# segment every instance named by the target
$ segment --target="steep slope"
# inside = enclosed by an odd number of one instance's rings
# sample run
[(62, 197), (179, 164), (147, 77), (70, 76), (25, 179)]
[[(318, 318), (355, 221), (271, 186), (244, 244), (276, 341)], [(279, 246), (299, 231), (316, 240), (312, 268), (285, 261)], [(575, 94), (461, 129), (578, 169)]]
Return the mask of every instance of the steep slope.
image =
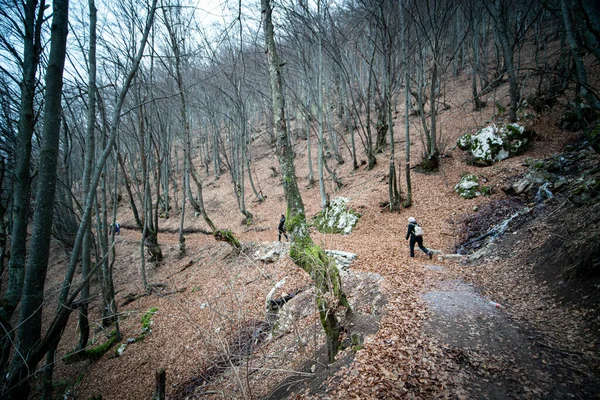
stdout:
[[(411, 259), (405, 239), (407, 218), (413, 215), (426, 230), (425, 245), (441, 253), (452, 253), (466, 238), (464, 221), (473, 219), (486, 205), (508, 200), (502, 189), (512, 178), (527, 173), (526, 158), (541, 159), (561, 151), (565, 143), (579, 137), (556, 126), (560, 107), (526, 121), (537, 133), (537, 139), (525, 154), (482, 169), (467, 164), (465, 154), (453, 146), (460, 134), (471, 132), (493, 120), (497, 111), (490, 106), (480, 112), (470, 112), (468, 75), (461, 75), (446, 84), (446, 103), (451, 106), (439, 115), (444, 151), (440, 173), (424, 174), (412, 169), (414, 206), (393, 215), (380, 209), (379, 203), (387, 200), (387, 154), (381, 154), (375, 169), (352, 171), (350, 163), (334, 166), (345, 185), (335, 195), (350, 198), (350, 206), (363, 214), (356, 228), (347, 236), (313, 233), (314, 239), (325, 248), (347, 251), (358, 255), (352, 266), (356, 278), (351, 284), (358, 313), (376, 324), (377, 332), (365, 325), (362, 345), (351, 344), (339, 357), (341, 365), (326, 370), (319, 362), (323, 339), (309, 291), (310, 278), (283, 255), (276, 263), (264, 264), (255, 257), (276, 245), (278, 220), (285, 207), (282, 188), (271, 167), (278, 169), (275, 153), (261, 137), (254, 141), (253, 174), (267, 200), (261, 204), (250, 198), (253, 226), (242, 225), (229, 177), (205, 177), (205, 204), (216, 226), (231, 229), (247, 247), (241, 256), (233, 256), (228, 246), (200, 233), (186, 235), (187, 257), (177, 259), (177, 234), (159, 233), (165, 260), (148, 268), (149, 280), (167, 285), (161, 294), (142, 297), (124, 306), (126, 295), (141, 291), (137, 268), (140, 258), (139, 232), (123, 228), (116, 247), (119, 257), (115, 278), (125, 338), (138, 336), (141, 331), (140, 317), (154, 306), (159, 310), (152, 316), (152, 331), (143, 341), (129, 344), (119, 358), (110, 352), (98, 361), (66, 365), (59, 360), (57, 374), (78, 398), (129, 399), (149, 398), (153, 391), (155, 369), (165, 368), (169, 396), (252, 398), (289, 395), (276, 387), (290, 375), (305, 383), (292, 387), (297, 397), (426, 398), (491, 395), (498, 385), (492, 380), (508, 368), (514, 372), (498, 381), (507, 395), (543, 397), (544, 393), (586, 395), (583, 385), (600, 381), (592, 363), (599, 361), (589, 351), (597, 347), (597, 331), (585, 331), (585, 321), (597, 317), (597, 308), (577, 314), (571, 306), (558, 304), (549, 288), (557, 279), (537, 280), (535, 270), (548, 263), (541, 256), (557, 250), (551, 241), (544, 245), (541, 237), (565, 223), (561, 213), (573, 210), (552, 202), (534, 220), (512, 232), (474, 266), (464, 266), (443, 257), (431, 261), (422, 253)], [(556, 380), (567, 370), (584, 377), (562, 391), (544, 388), (528, 391), (519, 380), (533, 364), (514, 357), (508, 365), (500, 345), (497, 354), (486, 354), (486, 341), (476, 350), (469, 341), (459, 346), (436, 335), (443, 322), (426, 296), (433, 291), (461, 288), (467, 282), (478, 288), (467, 295), (495, 301), (507, 307), (491, 310), (503, 314), (498, 325), (514, 324), (519, 335), (508, 329), (502, 332), (527, 347), (530, 335), (537, 345), (553, 349), (555, 367), (543, 371), (546, 380)], [(277, 293), (303, 293), (305, 306), (291, 329), (283, 334), (272, 336), (266, 326), (264, 299), (274, 285), (287, 276), (286, 284)], [(452, 189), (465, 172), (485, 177), (493, 195), (464, 201)], [(306, 140), (295, 139), (297, 173), (304, 188), (307, 184)], [(308, 215), (315, 215), (320, 209), (319, 188), (312, 187), (302, 192)], [(77, 328), (73, 318), (58, 353), (63, 355), (77, 343)], [(412, 159), (417, 161), (422, 153), (417, 117), (412, 121)], [(63, 266), (58, 256), (52, 267), (56, 281), (48, 285), (50, 298), (58, 287)], [(396, 155), (404, 147), (403, 120), (396, 118)], [(119, 219), (125, 227), (133, 225), (126, 203), (119, 208)], [(186, 227), (206, 229), (201, 217), (188, 216)], [(177, 230), (178, 219), (160, 220), (160, 227)], [(495, 93), (495, 100), (507, 104), (506, 87)], [(99, 321), (99, 302), (92, 303), (91, 316)], [(556, 354), (581, 354), (577, 368), (570, 356), (560, 357)], [(486, 307), (475, 301), (474, 313)], [(579, 212), (597, 214), (597, 207)], [(104, 335), (98, 330), (95, 337), (102, 343)], [(473, 326), (465, 320), (463, 330)], [(344, 158), (349, 159), (348, 149), (344, 148)], [(334, 192), (328, 179), (328, 192)]]

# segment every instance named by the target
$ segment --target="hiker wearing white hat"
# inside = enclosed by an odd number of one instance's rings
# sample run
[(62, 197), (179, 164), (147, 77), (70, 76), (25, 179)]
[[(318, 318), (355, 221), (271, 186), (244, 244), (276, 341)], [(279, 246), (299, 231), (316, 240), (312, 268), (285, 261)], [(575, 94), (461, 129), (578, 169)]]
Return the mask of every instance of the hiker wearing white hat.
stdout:
[(408, 230), (406, 236), (406, 240), (410, 239), (410, 257), (414, 257), (414, 250), (415, 244), (418, 244), (419, 248), (428, 255), (431, 260), (433, 252), (424, 247), (423, 242), (423, 237), (424, 231), (419, 225), (414, 217), (408, 217)]

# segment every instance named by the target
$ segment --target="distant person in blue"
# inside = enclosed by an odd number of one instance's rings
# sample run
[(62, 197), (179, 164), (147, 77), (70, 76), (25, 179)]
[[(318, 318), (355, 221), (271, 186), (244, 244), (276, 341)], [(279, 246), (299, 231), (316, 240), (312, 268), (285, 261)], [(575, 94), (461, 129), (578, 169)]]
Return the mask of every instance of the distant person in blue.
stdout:
[(408, 230), (406, 236), (406, 240), (410, 239), (410, 257), (414, 257), (414, 250), (415, 244), (418, 244), (419, 248), (428, 255), (431, 260), (433, 252), (424, 247), (423, 242), (423, 230), (418, 224), (414, 217), (408, 217)]
[(282, 214), (281, 217), (278, 228), (278, 241), (281, 241), (281, 235), (283, 234), (288, 242), (289, 240), (289, 239), (286, 233), (285, 224), (286, 218), (285, 220), (285, 215)]
[(120, 235), (120, 225), (117, 220), (116, 222), (115, 220), (115, 224), (113, 226), (111, 223), (111, 227), (116, 235)]

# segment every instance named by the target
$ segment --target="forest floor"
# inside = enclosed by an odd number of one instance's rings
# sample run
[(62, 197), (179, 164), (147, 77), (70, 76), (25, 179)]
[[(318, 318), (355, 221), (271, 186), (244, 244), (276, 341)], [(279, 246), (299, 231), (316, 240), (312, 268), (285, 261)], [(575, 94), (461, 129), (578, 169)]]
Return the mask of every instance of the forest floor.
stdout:
[[(380, 154), (374, 170), (353, 170), (347, 147), (341, 145), (346, 164), (334, 166), (345, 185), (335, 193), (328, 180), (327, 192), (350, 199), (349, 207), (363, 214), (353, 232), (346, 236), (310, 232), (314, 240), (325, 249), (348, 251), (358, 256), (342, 280), (355, 314), (345, 320), (344, 347), (333, 366), (324, 361), (324, 337), (314, 305), (311, 279), (284, 254), (288, 244), (277, 242), (277, 223), (286, 206), (280, 179), (270, 168), (280, 169), (273, 149), (266, 143), (264, 134), (253, 142), (253, 176), (266, 200), (260, 204), (246, 187), (248, 207), (255, 217), (251, 226), (242, 225), (230, 177), (205, 176), (205, 202), (208, 213), (219, 228), (230, 228), (246, 247), (243, 253), (236, 256), (228, 245), (200, 233), (186, 234), (186, 257), (178, 259), (178, 214), (160, 221), (159, 239), (165, 259), (159, 263), (146, 262), (149, 282), (166, 284), (162, 291), (123, 305), (128, 294), (141, 292), (140, 265), (140, 232), (132, 229), (133, 221), (125, 198), (119, 206), (118, 219), (124, 227), (117, 238), (115, 276), (123, 342), (142, 333), (140, 318), (154, 306), (151, 332), (144, 340), (129, 344), (118, 358), (112, 350), (99, 360), (68, 364), (57, 361), (56, 374), (62, 389), (83, 400), (101, 395), (103, 400), (151, 398), (156, 368), (166, 369), (168, 398), (446, 398), (600, 398), (599, 308), (600, 280), (592, 277), (567, 281), (562, 274), (569, 265), (561, 255), (572, 241), (550, 241), (565, 234), (565, 225), (583, 226), (591, 232), (600, 230), (598, 207), (576, 207), (560, 196), (540, 203), (506, 195), (501, 188), (526, 172), (526, 158), (541, 159), (561, 152), (565, 144), (580, 139), (579, 135), (561, 130), (557, 123), (562, 105), (523, 122), (537, 131), (536, 139), (527, 153), (481, 169), (467, 164), (465, 154), (453, 145), (458, 137), (499, 118), (493, 105), (479, 112), (471, 112), (468, 77), (461, 75), (445, 87), (447, 109), (439, 117), (444, 154), (440, 171), (429, 175), (412, 169), (413, 207), (391, 214), (378, 205), (388, 200), (388, 154)], [(479, 258), (449, 257), (462, 244), (526, 205), (533, 210), (511, 224), (505, 234), (483, 249)], [(292, 323), (278, 325), (276, 331), (265, 315), (265, 298), (273, 286), (287, 276), (278, 294), (298, 293), (289, 304)], [(320, 211), (319, 185), (307, 189), (306, 140), (295, 139), (296, 168), (308, 217)], [(465, 201), (452, 190), (464, 172), (485, 177), (493, 195)], [(414, 216), (425, 229), (425, 246), (437, 252), (432, 260), (419, 251), (410, 259), (406, 237), (407, 217)], [(64, 271), (64, 254), (57, 250), (53, 255), (47, 298), (55, 298)], [(62, 356), (77, 344), (78, 332), (74, 313), (58, 351)], [(401, 109), (395, 125), (397, 164), (404, 166), (404, 123)], [(422, 151), (417, 118), (413, 116), (411, 133), (413, 167), (419, 162)], [(100, 316), (100, 287), (96, 281), (92, 290), (98, 296), (90, 311), (96, 329)], [(281, 249), (281, 257), (274, 263), (263, 264), (258, 258), (272, 248)], [(206, 229), (202, 217), (187, 216), (186, 228)], [(509, 103), (504, 88), (488, 100)], [(95, 329), (94, 340), (102, 344), (106, 333)], [(353, 333), (361, 340), (352, 343)]]

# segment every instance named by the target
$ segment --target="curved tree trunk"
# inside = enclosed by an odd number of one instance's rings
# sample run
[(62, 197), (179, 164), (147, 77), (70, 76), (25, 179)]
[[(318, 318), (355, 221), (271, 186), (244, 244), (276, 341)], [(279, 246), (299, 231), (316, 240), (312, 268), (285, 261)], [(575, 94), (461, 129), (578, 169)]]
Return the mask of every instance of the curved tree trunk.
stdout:
[[(84, 168), (82, 183), (84, 196), (87, 196), (90, 190), (90, 184), (91, 176), (94, 164), (95, 146), (96, 102), (96, 11), (94, 0), (88, 0), (89, 14), (90, 18), (89, 27), (89, 31), (90, 37), (89, 41), (88, 74), (88, 108)], [(89, 273), (91, 261), (91, 246), (92, 242), (91, 221), (86, 225), (82, 247), (82, 275), (85, 276)], [(79, 308), (79, 319), (80, 339), (75, 351), (86, 348), (89, 337), (88, 305), (85, 303)], [(81, 293), (82, 298), (87, 298), (89, 295), (89, 285), (85, 285)]]
[[(294, 164), (294, 154), (291, 149), (287, 134), (285, 114), (285, 101), (283, 95), (283, 87), (279, 60), (275, 44), (273, 23), (271, 15), (272, 11), (270, 0), (261, 0), (263, 26), (267, 50), (269, 73), (277, 138), (277, 150), (283, 181), (284, 191), (287, 203), (287, 210), (286, 227), (291, 236), (290, 256), (295, 263), (311, 275), (315, 283), (317, 294), (316, 302), (322, 324), (326, 333), (329, 360), (333, 361), (339, 349), (340, 343), (339, 338), (341, 327), (335, 315), (335, 311), (339, 303), (350, 310), (350, 306), (342, 289), (338, 270), (327, 256), (322, 248), (314, 244), (308, 232), (303, 202), (298, 188)], [(336, 299), (333, 303), (330, 299)]]

